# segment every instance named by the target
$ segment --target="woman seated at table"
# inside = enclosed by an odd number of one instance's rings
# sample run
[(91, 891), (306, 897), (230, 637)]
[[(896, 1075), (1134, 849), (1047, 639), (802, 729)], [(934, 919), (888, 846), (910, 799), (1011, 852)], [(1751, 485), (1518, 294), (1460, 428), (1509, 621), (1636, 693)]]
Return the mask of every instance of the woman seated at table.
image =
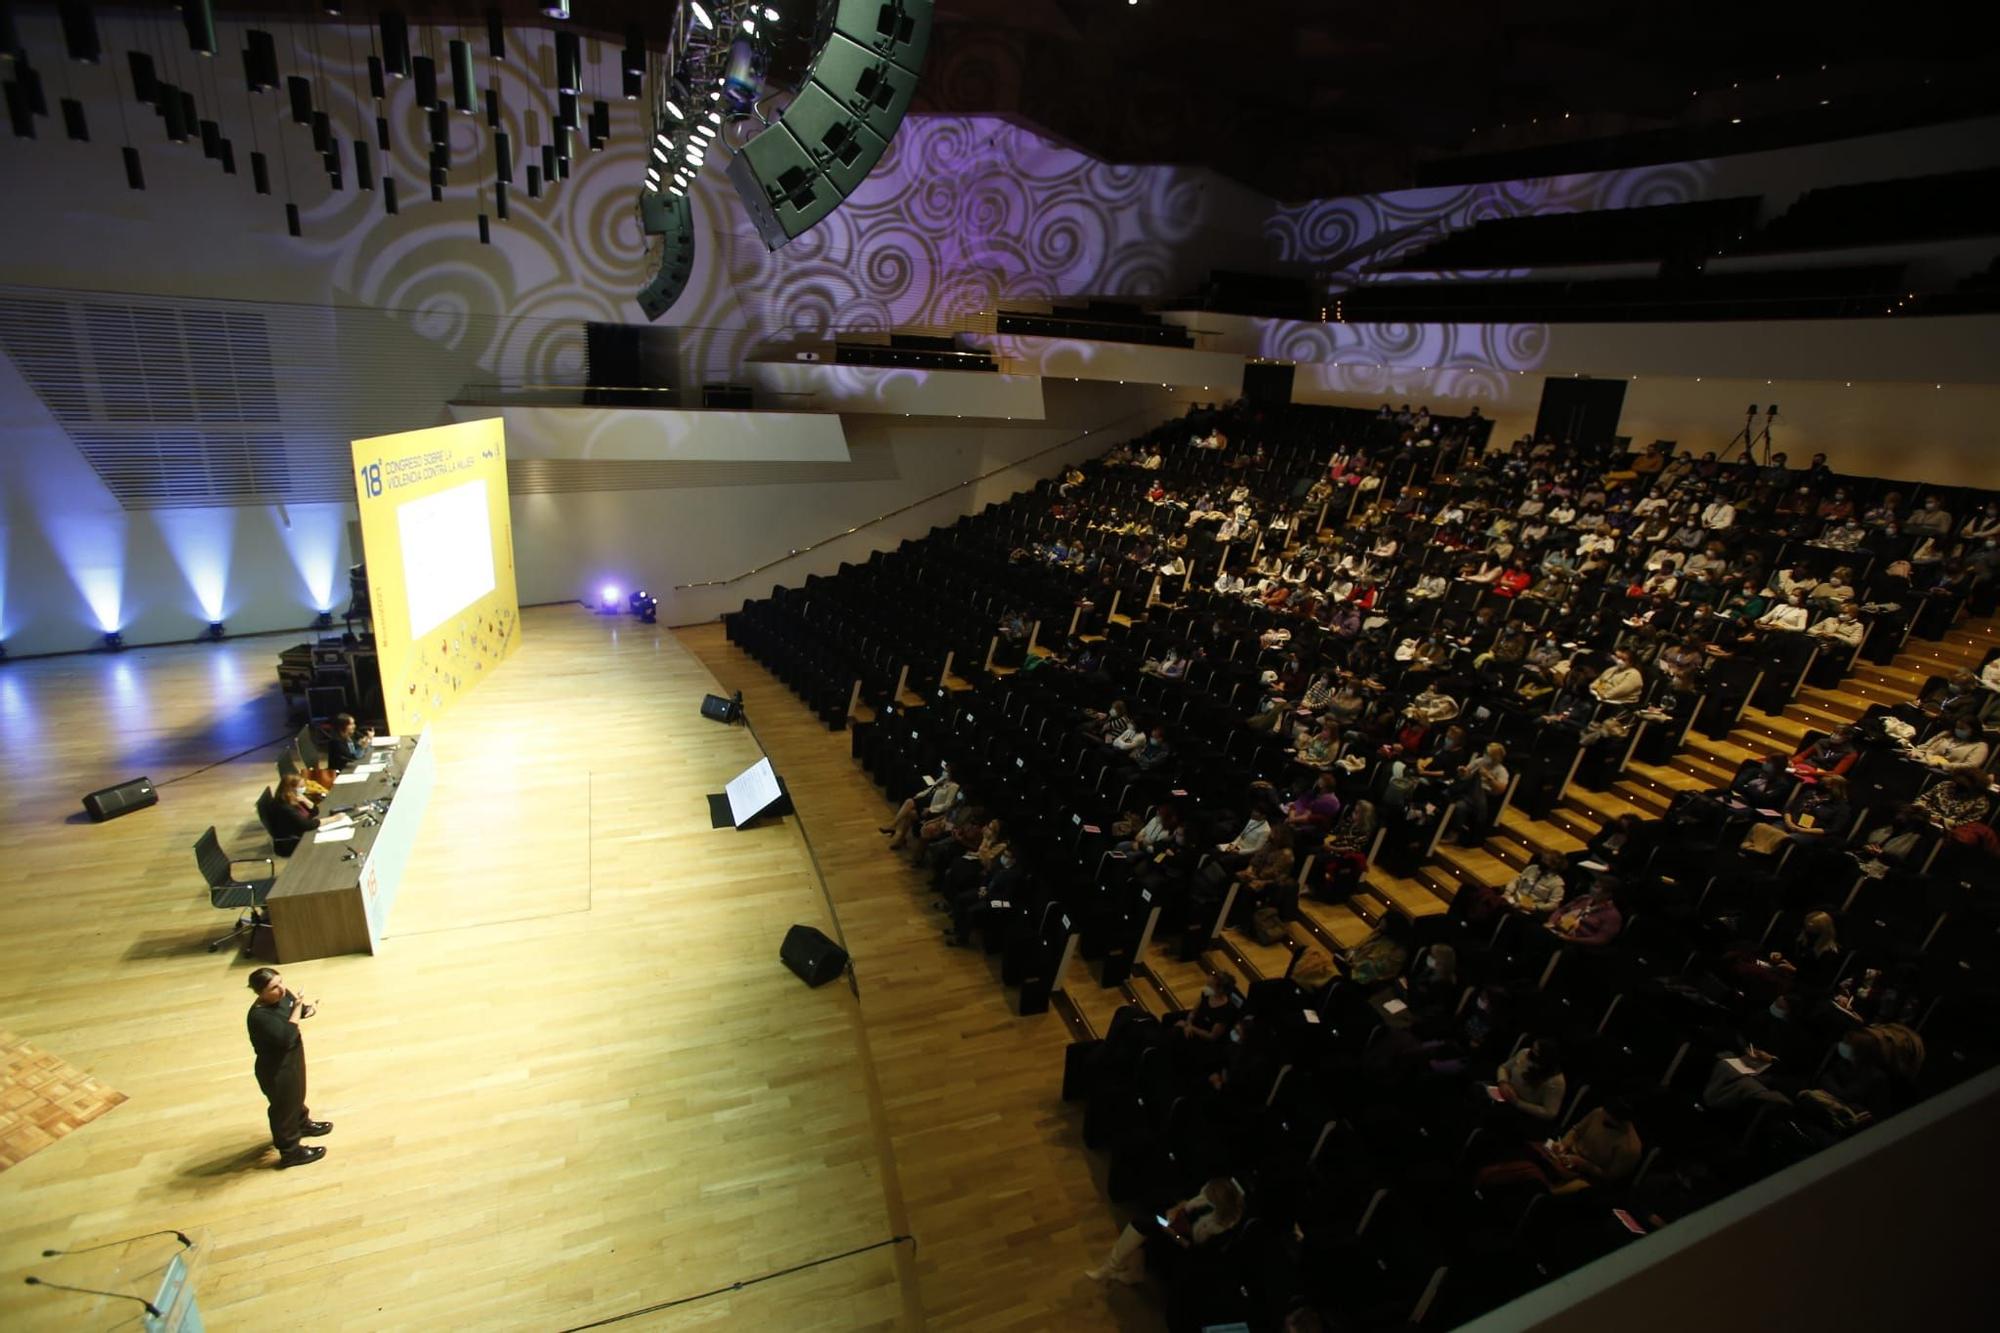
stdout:
[(321, 822), (312, 802), (306, 795), (303, 778), (295, 773), (280, 779), (270, 811), (270, 831), (276, 855), (290, 856), (305, 834), (320, 827)]
[(355, 718), (349, 714), (343, 713), (334, 717), (327, 745), (327, 758), (329, 766), (336, 770), (343, 770), (365, 758), (374, 734), (373, 727), (362, 730), (357, 734)]

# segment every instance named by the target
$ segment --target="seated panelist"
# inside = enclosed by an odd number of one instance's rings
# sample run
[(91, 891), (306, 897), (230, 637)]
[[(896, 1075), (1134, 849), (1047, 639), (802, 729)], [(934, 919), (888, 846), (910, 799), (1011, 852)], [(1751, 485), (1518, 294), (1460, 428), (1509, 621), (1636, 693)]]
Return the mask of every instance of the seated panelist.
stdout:
[(342, 713), (334, 717), (326, 749), (329, 766), (337, 770), (343, 770), (367, 757), (370, 742), (374, 734), (372, 727), (358, 732), (355, 718), (351, 714)]

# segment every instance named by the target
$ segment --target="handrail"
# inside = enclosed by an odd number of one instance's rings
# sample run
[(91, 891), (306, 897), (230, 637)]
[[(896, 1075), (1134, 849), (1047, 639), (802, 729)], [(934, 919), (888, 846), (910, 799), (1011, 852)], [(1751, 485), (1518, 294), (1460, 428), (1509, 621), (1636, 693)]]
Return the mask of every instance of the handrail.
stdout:
[(945, 488), (802, 548), (797, 548), (733, 577), (673, 585), (676, 592), (730, 585), (753, 577), (783, 563), (943, 497), (954, 491), (1020, 467), (1074, 443), (1096, 431), (1112, 429), (1133, 419), (1151, 414), (1149, 410), (1139, 409), (1046, 447), (1031, 454)]

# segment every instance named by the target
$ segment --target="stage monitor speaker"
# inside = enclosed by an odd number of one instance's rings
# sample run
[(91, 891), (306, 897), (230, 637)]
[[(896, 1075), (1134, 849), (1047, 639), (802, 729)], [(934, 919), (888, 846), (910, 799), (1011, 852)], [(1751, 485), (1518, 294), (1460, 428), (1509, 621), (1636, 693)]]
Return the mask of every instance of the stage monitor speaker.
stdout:
[(783, 124), (843, 197), (850, 195), (863, 183), (887, 149), (887, 139), (870, 128), (865, 118), (849, 110), (817, 83), (808, 83), (784, 112)]
[(817, 987), (839, 976), (848, 964), (848, 953), (817, 928), (794, 924), (783, 940), (780, 956), (785, 965), (810, 986)]
[(832, 27), (836, 31), (862, 47), (911, 71), (920, 70), (927, 51), (934, 10), (933, 0), (839, 0)]
[(712, 694), (705, 695), (700, 707), (701, 717), (726, 724), (735, 722), (741, 714), (741, 693), (739, 690), (732, 699)]
[(728, 174), (739, 193), (752, 222), (769, 249), (776, 250), (818, 224), (837, 207), (843, 198), (834, 184), (820, 173), (809, 153), (780, 122), (754, 138), (728, 166)]
[(860, 117), (885, 141), (893, 137), (908, 111), (917, 88), (918, 74), (835, 33), (814, 60), (810, 74), (811, 81), (853, 114)]
[(87, 794), (82, 799), (83, 807), (93, 821), (102, 822), (158, 803), (158, 796), (149, 778), (142, 777)]

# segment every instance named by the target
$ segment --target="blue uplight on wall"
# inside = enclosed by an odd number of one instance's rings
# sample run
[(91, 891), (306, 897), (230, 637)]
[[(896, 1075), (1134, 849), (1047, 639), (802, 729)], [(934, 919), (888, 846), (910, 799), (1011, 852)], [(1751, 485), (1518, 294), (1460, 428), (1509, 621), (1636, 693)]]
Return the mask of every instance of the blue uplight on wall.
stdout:
[(161, 510), (154, 515), (163, 538), (194, 595), (204, 623), (225, 621), (229, 609), (226, 597), (237, 515), (233, 509)]
[(302, 580), (310, 607), (317, 612), (331, 612), (335, 606), (348, 514), (348, 506), (340, 505), (286, 507), (278, 511), (279, 534)]
[(126, 622), (124, 600), (126, 533), (122, 515), (85, 513), (51, 516), (45, 530), (50, 543), (68, 575), (85, 602), (98, 630), (105, 634), (118, 633)]

